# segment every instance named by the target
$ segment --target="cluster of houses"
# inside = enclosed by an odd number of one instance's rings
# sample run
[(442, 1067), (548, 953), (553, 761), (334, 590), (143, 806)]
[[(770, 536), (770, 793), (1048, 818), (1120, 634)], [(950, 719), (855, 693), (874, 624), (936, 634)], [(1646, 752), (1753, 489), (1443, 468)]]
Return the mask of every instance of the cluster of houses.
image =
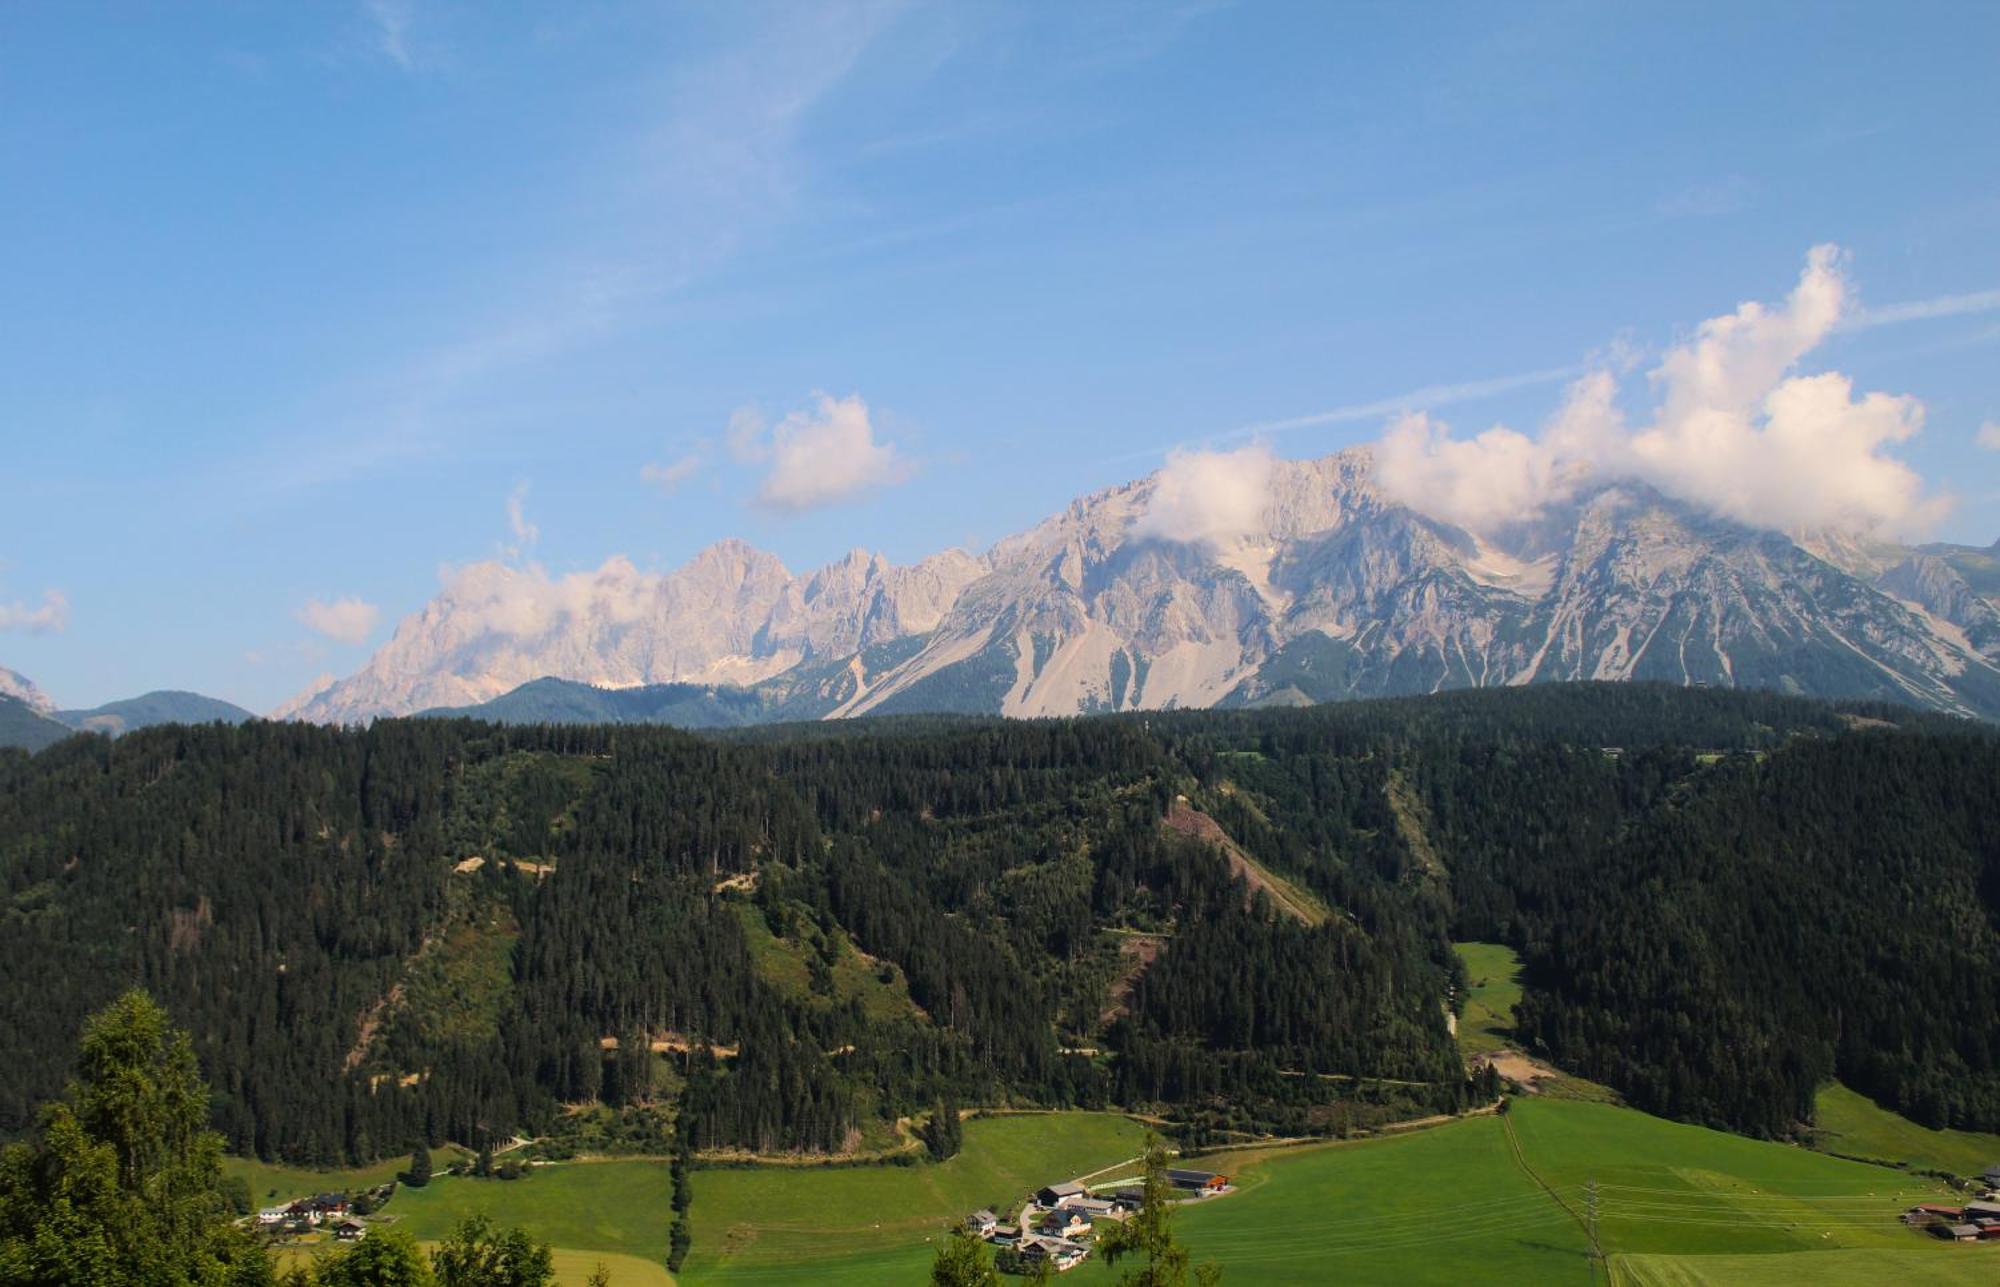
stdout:
[[(1127, 1219), (1143, 1205), (1143, 1188), (1127, 1185), (1099, 1194), (1076, 1180), (1042, 1187), (1025, 1202), (1018, 1224), (1004, 1224), (990, 1208), (974, 1212), (966, 1221), (967, 1230), (997, 1247), (1016, 1251), (1023, 1268), (1032, 1271), (1045, 1261), (1057, 1272), (1065, 1272), (1083, 1262), (1100, 1223)], [(1199, 1199), (1231, 1192), (1228, 1176), (1203, 1171), (1176, 1169), (1165, 1172), (1180, 1199)]]
[(258, 1225), (269, 1232), (299, 1234), (326, 1227), (337, 1242), (360, 1242), (367, 1234), (367, 1226), (354, 1217), (352, 1201), (344, 1194), (324, 1193), (294, 1201), (288, 1204), (263, 1208), (257, 1215)]
[(1909, 1208), (1902, 1217), (1904, 1223), (1926, 1230), (1941, 1239), (1959, 1242), (2000, 1242), (2000, 1162), (1987, 1167), (1981, 1178), (1987, 1188), (1980, 1199), (1960, 1206), (1926, 1203)]

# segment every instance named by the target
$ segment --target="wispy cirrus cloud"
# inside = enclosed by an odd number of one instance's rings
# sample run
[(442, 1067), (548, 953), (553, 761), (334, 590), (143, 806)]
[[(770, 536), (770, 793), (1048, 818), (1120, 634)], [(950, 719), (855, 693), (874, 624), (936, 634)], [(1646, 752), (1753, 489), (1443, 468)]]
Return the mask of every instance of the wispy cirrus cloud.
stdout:
[(408, 34), (415, 12), (413, 0), (365, 0), (364, 11), (373, 28), (376, 46), (381, 54), (404, 71), (413, 70), (415, 65), (409, 45)]
[(1837, 330), (1853, 332), (1901, 324), (2000, 311), (2000, 288), (1854, 310), (1851, 316), (1843, 318)]
[(698, 473), (706, 463), (707, 455), (705, 445), (665, 462), (648, 462), (639, 470), (642, 481), (664, 493), (671, 493)]

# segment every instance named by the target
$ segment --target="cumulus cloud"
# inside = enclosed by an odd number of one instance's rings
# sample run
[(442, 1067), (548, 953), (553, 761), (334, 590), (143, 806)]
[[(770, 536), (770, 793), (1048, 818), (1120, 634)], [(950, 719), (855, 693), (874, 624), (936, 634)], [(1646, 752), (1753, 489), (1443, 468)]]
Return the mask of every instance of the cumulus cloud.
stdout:
[(1223, 546), (1264, 533), (1274, 458), (1268, 447), (1257, 444), (1232, 451), (1175, 450), (1157, 475), (1145, 510), (1134, 523), (1133, 536)]
[(296, 613), (297, 619), (313, 631), (341, 643), (359, 644), (374, 630), (380, 616), (379, 608), (352, 595), (328, 602), (315, 598), (310, 599)]
[(39, 604), (32, 605), (18, 601), (0, 604), (0, 631), (40, 634), (61, 632), (67, 627), (69, 620), (69, 602), (62, 592), (53, 589), (45, 591)]
[(1975, 441), (1979, 446), (1988, 450), (2000, 451), (2000, 422), (1992, 421), (1986, 421), (1975, 434)]
[(847, 501), (873, 489), (905, 482), (915, 473), (912, 465), (891, 442), (877, 440), (867, 404), (857, 394), (840, 399), (819, 393), (811, 410), (793, 412), (767, 431), (760, 416), (752, 409), (739, 410), (733, 417), (725, 439), (736, 460), (768, 466), (755, 498), (762, 507), (783, 512), (799, 512)]
[(1841, 323), (1850, 303), (1839, 249), (1821, 245), (1812, 250), (1796, 287), (1780, 307), (1751, 302), (1702, 324), (1687, 342), (1669, 350), (1648, 376), (1655, 402), (1648, 422), (1629, 426), (1617, 407), (1618, 381), (1610, 371), (1595, 371), (1574, 383), (1560, 409), (1535, 437), (1501, 426), (1467, 439), (1425, 416), (1406, 417), (1391, 426), (1378, 446), (1377, 475), (1386, 491), (1416, 509), (1475, 531), (1534, 516), (1590, 480), (1635, 479), (1746, 524), (1791, 530), (1830, 527), (1917, 532), (1937, 521), (1945, 508), (1910, 467), (1886, 451), (1921, 430), (1924, 410), (1916, 399), (1873, 392), (1856, 397), (1850, 379), (1837, 373), (1796, 375), (1793, 368)]
[(665, 578), (640, 571), (629, 559), (614, 556), (597, 569), (552, 577), (539, 565), (520, 568), (489, 561), (439, 569), (444, 599), (450, 604), (449, 624), (467, 638), (490, 633), (526, 638), (538, 637), (568, 619), (593, 619), (613, 625), (634, 622), (656, 609)]

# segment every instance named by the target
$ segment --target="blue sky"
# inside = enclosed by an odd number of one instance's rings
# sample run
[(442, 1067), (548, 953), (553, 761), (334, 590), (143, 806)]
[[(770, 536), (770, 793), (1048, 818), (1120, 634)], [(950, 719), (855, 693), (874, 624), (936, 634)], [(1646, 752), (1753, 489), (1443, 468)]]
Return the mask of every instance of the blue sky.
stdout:
[(436, 590), (441, 567), (503, 556), (566, 572), (618, 555), (667, 568), (718, 537), (743, 536), (804, 570), (859, 545), (905, 561), (954, 543), (978, 549), (1092, 489), (1146, 473), (1175, 445), (1235, 441), (1257, 424), (1278, 453), (1304, 457), (1379, 438), (1395, 409), (1425, 406), (1463, 431), (1544, 422), (1577, 369), (1610, 353), (1636, 369), (1746, 299), (1783, 300), (1815, 244), (1837, 243), (1861, 322), (1829, 334), (1802, 365), (1923, 402), (1923, 432), (1892, 447), (1948, 505), (1933, 534), (1983, 544), (2000, 537), (2000, 453), (1977, 440), (2000, 415), (2000, 9), (1985, 5), (1409, 6), (1274, 4), (504, 6), (385, 0), (362, 4), (12, 5), (0, 9), (0, 407), (8, 485), (0, 518), (0, 658), (69, 706), (183, 686), (268, 709), (321, 672), (347, 673)]

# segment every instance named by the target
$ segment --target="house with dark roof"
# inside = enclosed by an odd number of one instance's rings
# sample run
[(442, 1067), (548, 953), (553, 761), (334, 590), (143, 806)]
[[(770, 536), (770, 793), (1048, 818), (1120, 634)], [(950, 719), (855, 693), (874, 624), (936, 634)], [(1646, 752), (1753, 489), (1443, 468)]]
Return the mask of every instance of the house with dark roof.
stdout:
[(352, 1243), (361, 1241), (368, 1235), (366, 1226), (352, 1219), (339, 1220), (333, 1227), (333, 1235), (337, 1241)]
[(1066, 1200), (1086, 1196), (1088, 1190), (1079, 1182), (1072, 1181), (1046, 1186), (1039, 1190), (1036, 1196), (1039, 1205), (1052, 1208), (1062, 1205)]
[(968, 1216), (965, 1223), (966, 1229), (976, 1236), (983, 1238), (990, 1236), (998, 1227), (999, 1222), (996, 1214), (989, 1209), (981, 1209)]
[(1228, 1187), (1228, 1177), (1220, 1174), (1188, 1169), (1170, 1169), (1165, 1172), (1168, 1182), (1177, 1188), (1206, 1195), (1220, 1192)]

